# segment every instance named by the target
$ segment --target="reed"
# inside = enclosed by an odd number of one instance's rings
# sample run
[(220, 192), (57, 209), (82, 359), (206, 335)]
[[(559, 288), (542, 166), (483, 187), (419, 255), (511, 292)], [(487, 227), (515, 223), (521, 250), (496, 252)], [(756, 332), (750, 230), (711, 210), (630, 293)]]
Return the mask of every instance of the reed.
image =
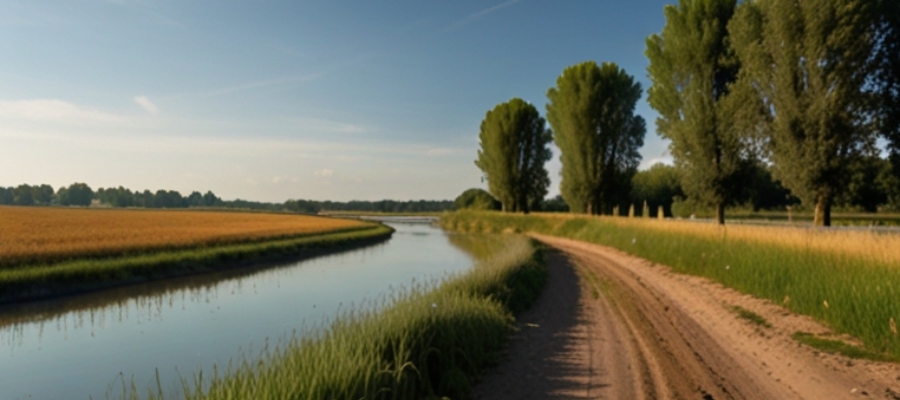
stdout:
[(609, 246), (672, 268), (677, 272), (704, 276), (745, 293), (770, 300), (799, 313), (809, 315), (840, 332), (856, 336), (871, 350), (900, 359), (900, 342), (895, 321), (900, 320), (900, 251), (900, 235), (865, 231), (844, 231), (793, 227), (727, 226), (692, 222), (544, 214), (527, 216), (492, 213), (459, 212), (443, 217), (441, 223), (449, 229), (483, 232), (521, 231), (554, 235)]

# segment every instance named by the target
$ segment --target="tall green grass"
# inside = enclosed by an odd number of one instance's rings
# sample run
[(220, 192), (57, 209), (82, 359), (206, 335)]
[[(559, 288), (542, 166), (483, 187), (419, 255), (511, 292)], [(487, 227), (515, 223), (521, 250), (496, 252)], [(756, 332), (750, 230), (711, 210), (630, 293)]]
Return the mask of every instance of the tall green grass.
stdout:
[[(508, 236), (492, 256), (481, 260), (467, 273), (449, 278), (441, 283), (418, 284), (396, 292), (376, 303), (351, 309), (339, 316), (329, 325), (301, 337), (295, 337), (261, 354), (220, 370), (207, 371), (184, 383), (183, 399), (410, 399), (447, 397), (466, 398), (479, 373), (497, 362), (504, 342), (513, 329), (513, 310), (522, 309), (536, 299), (547, 276), (540, 254), (528, 238)], [(124, 387), (122, 398), (165, 399), (164, 391), (151, 389), (145, 392), (133, 387)]]
[[(896, 263), (900, 250), (896, 244), (900, 239), (872, 233), (847, 233), (779, 227), (755, 228), (755, 232), (744, 234), (747, 227), (731, 227), (719, 228), (711, 224), (702, 226), (696, 223), (603, 217), (535, 215), (529, 216), (494, 213), (459, 212), (442, 217), (441, 223), (448, 229), (483, 232), (520, 231), (541, 233), (610, 246), (649, 260), (672, 267), (677, 272), (707, 277), (737, 290), (781, 304), (795, 312), (812, 316), (841, 333), (848, 333), (858, 338), (871, 350), (900, 358), (900, 344), (896, 324), (900, 319), (900, 266)], [(817, 241), (830, 244), (823, 247)]]
[(0, 270), (0, 304), (37, 298), (75, 293), (106, 287), (234, 267), (239, 265), (263, 262), (300, 254), (361, 244), (386, 239), (393, 233), (393, 229), (384, 225), (373, 225), (360, 229), (355, 229), (337, 232), (249, 243), (202, 247), (191, 249), (156, 252), (136, 255), (97, 259), (82, 259), (52, 264), (23, 266)]

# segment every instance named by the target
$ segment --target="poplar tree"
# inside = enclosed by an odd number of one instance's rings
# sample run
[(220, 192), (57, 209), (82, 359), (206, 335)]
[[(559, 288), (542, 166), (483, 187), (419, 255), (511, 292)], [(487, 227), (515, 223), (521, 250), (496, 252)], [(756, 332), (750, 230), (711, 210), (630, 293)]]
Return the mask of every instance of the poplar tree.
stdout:
[(545, 128), (546, 123), (534, 106), (517, 97), (507, 102), (499, 104), (492, 110), (487, 112), (480, 129), (480, 149), (475, 163), (482, 171), (487, 181), (490, 194), (502, 204), (502, 210), (509, 212), (526, 212), (538, 208), (547, 193), (550, 178), (544, 164), (552, 157), (548, 145), (552, 139), (551, 131)]
[(665, 7), (666, 24), (661, 33), (652, 35), (647, 40), (646, 54), (650, 62), (648, 70), (652, 85), (648, 90), (648, 103), (661, 114), (657, 121), (657, 134), (671, 141), (669, 149), (676, 165), (682, 170), (681, 177), (683, 189), (690, 198), (700, 204), (715, 206), (718, 224), (725, 224), (725, 205), (736, 201), (748, 173), (749, 127), (736, 123), (738, 114), (753, 108), (752, 96), (742, 96), (745, 92), (733, 90), (740, 66), (729, 41), (727, 26), (735, 11), (736, 0), (681, 0), (677, 6), (669, 5)]
[(871, 66), (870, 59), (874, 49), (873, 23), (870, 19), (872, 0), (749, 0), (741, 3), (729, 27), (734, 47), (742, 64), (741, 79), (754, 89), (764, 104), (766, 127), (764, 131), (773, 167), (773, 175), (806, 204), (815, 204), (814, 225), (831, 226), (831, 206), (836, 195), (847, 187), (848, 165), (874, 147), (877, 135), (872, 123), (872, 97), (869, 88)]
[(641, 157), (637, 150), (642, 146), (646, 129), (644, 119), (634, 114), (634, 107), (641, 95), (640, 84), (614, 63), (604, 63), (599, 67), (593, 60), (567, 67), (557, 79), (557, 86), (548, 90), (547, 118), (554, 132), (554, 139), (561, 152), (562, 176), (560, 191), (571, 211), (592, 214), (611, 213), (614, 207), (628, 199), (631, 181)]
[(889, 143), (890, 157), (893, 167), (893, 174), (900, 179), (900, 0), (878, 0), (877, 7), (874, 7), (872, 16), (876, 30), (874, 61), (873, 75), (877, 93), (878, 109), (876, 116), (878, 128), (883, 136)]

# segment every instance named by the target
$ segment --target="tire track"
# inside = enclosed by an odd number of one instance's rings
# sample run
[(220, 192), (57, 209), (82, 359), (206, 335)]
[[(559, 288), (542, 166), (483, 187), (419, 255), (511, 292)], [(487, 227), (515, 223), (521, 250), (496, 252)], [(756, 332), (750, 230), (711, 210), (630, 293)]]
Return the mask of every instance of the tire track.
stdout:
[[(535, 307), (520, 317), (520, 330), (509, 349), (507, 359), (475, 388), (476, 399), (805, 399), (888, 398), (899, 392), (900, 370), (896, 364), (870, 362), (820, 354), (793, 341), (789, 335), (799, 329), (828, 330), (805, 317), (792, 315), (770, 303), (740, 294), (704, 279), (675, 274), (663, 266), (656, 266), (612, 249), (571, 240), (535, 235), (537, 239), (556, 249), (548, 258), (550, 277), (547, 287)], [(733, 304), (760, 312), (777, 327), (764, 332), (730, 312)]]

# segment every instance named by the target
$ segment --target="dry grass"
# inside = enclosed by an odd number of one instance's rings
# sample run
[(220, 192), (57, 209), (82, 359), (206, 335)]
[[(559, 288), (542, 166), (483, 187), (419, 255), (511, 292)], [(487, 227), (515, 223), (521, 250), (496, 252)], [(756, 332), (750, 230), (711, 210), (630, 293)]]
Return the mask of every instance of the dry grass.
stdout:
[(151, 251), (181, 249), (223, 244), (245, 243), (363, 227), (364, 223), (357, 221), (298, 215), (228, 212), (50, 208), (26, 207), (0, 207), (0, 266), (9, 266), (53, 262), (81, 257), (110, 256), (141, 253)]
[(564, 214), (541, 214), (542, 217), (561, 223), (572, 218), (596, 218), (613, 225), (625, 228), (631, 227), (708, 239), (736, 241), (751, 244), (773, 245), (796, 251), (856, 258), (878, 263), (900, 265), (900, 235), (863, 230), (838, 230), (795, 227), (779, 227), (752, 225), (741, 225), (729, 224), (723, 227), (710, 223), (634, 218), (608, 217), (587, 217), (582, 215)]

